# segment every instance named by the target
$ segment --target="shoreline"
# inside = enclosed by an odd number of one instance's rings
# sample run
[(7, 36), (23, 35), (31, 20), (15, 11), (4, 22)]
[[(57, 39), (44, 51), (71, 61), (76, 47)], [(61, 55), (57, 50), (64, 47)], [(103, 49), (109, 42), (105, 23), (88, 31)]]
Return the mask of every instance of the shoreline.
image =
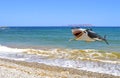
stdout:
[(19, 61), (6, 59), (0, 58), (0, 78), (24, 78), (22, 77), (29, 78), (47, 78), (45, 77), (50, 78), (120, 78), (120, 76), (116, 76), (107, 74), (100, 73), (87, 71), (83, 70), (79, 70), (71, 68), (69, 68), (54, 66), (46, 65), (41, 63), (29, 62)]

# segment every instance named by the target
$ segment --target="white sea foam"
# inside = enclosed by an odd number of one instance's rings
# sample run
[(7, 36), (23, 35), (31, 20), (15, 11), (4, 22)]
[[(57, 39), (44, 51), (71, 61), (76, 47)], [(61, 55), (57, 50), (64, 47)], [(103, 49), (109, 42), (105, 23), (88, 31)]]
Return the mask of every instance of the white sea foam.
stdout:
[(27, 50), (25, 49), (12, 48), (5, 46), (0, 45), (0, 53), (19, 53), (25, 51)]
[[(50, 49), (46, 50), (27, 49), (9, 48), (11, 47), (1, 46), (0, 44), (0, 56), (1, 58), (5, 58), (9, 59), (22, 61), (33, 62), (43, 63), (48, 65), (64, 67), (79, 69), (84, 70), (95, 72), (110, 74), (117, 76), (120, 76), (120, 60), (117, 55), (113, 53), (114, 54), (108, 53), (103, 53), (97, 51), (99, 50), (89, 49), (83, 50), (79, 50), (75, 49), (77, 50), (65, 49)], [(113, 59), (115, 60), (110, 60)]]

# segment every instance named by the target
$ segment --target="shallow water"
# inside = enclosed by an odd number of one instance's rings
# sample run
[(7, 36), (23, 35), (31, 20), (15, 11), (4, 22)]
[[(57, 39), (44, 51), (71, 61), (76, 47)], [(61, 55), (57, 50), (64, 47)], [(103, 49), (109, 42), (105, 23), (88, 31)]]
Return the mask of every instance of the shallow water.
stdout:
[(18, 47), (25, 48), (23, 47), (31, 48), (29, 47), (37, 48), (35, 47), (40, 48), (42, 47), (47, 48), (60, 48), (81, 49), (92, 49), (108, 51), (120, 52), (120, 27), (92, 27), (93, 31), (94, 31), (103, 37), (104, 35), (108, 36), (106, 37), (110, 45), (108, 45), (104, 42), (97, 42), (99, 41), (88, 43), (89, 42), (79, 41), (69, 41), (69, 40), (74, 38), (74, 37), (71, 32), (71, 27), (10, 27), (5, 29), (0, 29), (0, 44), (2, 45), (16, 47), (20, 48)]
[(120, 53), (114, 53), (102, 52), (98, 50), (90, 49), (86, 49), (82, 50), (78, 49), (22, 49), (12, 48), (4, 46), (0, 46), (0, 56), (1, 58), (5, 58), (15, 60), (31, 62), (43, 63), (49, 65), (53, 66), (57, 66), (71, 68), (89, 71), (102, 73), (111, 74), (116, 76), (120, 76)]
[(107, 39), (110, 45), (105, 44), (105, 42), (93, 42), (89, 43), (82, 41), (68, 41), (73, 38), (75, 37), (71, 34), (71, 28), (69, 27), (9, 27), (11, 28), (1, 29), (0, 30), (0, 37), (1, 35), (0, 42), (0, 57), (10, 59), (22, 61), (33, 62), (43, 63), (48, 65), (64, 67), (72, 68), (77, 69), (85, 70), (95, 72), (110, 74), (118, 76), (120, 76), (120, 32), (120, 27), (93, 27), (93, 30), (102, 36), (107, 35)]

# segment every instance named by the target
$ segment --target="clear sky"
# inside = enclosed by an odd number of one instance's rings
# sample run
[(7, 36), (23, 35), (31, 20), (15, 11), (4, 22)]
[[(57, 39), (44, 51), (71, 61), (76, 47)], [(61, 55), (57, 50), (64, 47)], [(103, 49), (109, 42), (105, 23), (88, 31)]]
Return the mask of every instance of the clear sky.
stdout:
[(58, 26), (72, 24), (91, 24), (95, 26), (120, 26), (120, 0), (0, 0), (0, 26)]

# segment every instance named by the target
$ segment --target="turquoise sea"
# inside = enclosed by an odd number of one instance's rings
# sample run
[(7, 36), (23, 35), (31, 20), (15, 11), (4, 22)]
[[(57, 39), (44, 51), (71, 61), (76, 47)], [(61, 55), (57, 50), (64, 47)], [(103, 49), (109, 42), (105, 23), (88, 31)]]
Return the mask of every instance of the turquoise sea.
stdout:
[(31, 62), (43, 63), (48, 65), (55, 66), (71, 68), (89, 71), (93, 72), (102, 73), (118, 76), (120, 77), (120, 27), (92, 27), (93, 31), (94, 31), (100, 35), (102, 36), (106, 35), (109, 43), (109, 45), (108, 45), (104, 42), (97, 42), (99, 41), (93, 42), (75, 41), (71, 41), (69, 40), (74, 38), (74, 37), (71, 32), (71, 27), (4, 27), (0, 28), (0, 58), (5, 58), (15, 60)]
[(108, 45), (103, 42), (90, 42), (90, 43), (82, 41), (68, 41), (73, 38), (74, 38), (74, 37), (71, 32), (71, 27), (10, 27), (8, 28), (0, 29), (0, 44), (3, 45), (8, 46), (21, 47), (25, 48), (24, 47), (30, 48), (28, 47), (36, 47), (40, 48), (41, 47), (58, 48), (64, 48), (81, 49), (93, 49), (102, 50), (113, 51), (120, 52), (120, 27), (92, 27), (93, 31), (94, 31), (101, 35), (102, 36), (107, 35), (107, 39), (110, 45)]

